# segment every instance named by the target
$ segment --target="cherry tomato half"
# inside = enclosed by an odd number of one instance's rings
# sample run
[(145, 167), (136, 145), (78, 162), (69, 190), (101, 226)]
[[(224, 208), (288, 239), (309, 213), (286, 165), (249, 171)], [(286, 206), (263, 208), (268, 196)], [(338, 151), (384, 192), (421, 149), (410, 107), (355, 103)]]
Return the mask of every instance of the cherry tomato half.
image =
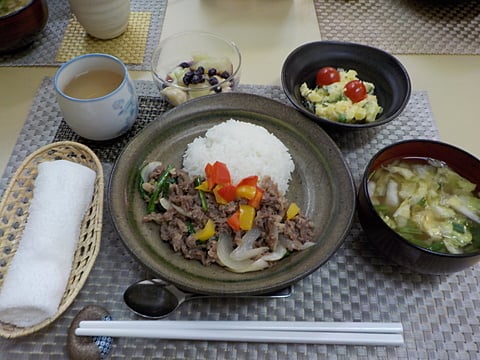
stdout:
[(366, 98), (367, 96), (367, 91), (365, 86), (363, 82), (359, 80), (352, 80), (345, 85), (344, 92), (345, 96), (346, 96), (354, 103), (356, 103)]
[(316, 75), (316, 84), (319, 86), (329, 85), (336, 82), (340, 81), (340, 75), (338, 71), (335, 68), (331, 67), (324, 67), (319, 70), (318, 71)]

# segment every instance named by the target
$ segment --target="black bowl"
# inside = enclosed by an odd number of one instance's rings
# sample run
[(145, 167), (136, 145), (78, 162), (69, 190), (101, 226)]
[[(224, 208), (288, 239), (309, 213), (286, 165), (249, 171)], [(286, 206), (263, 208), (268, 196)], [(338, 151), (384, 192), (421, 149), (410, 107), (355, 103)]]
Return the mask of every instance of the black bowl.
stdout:
[(454, 171), (477, 185), (476, 192), (480, 191), (480, 160), (463, 150), (448, 144), (432, 140), (407, 140), (386, 147), (378, 152), (370, 161), (366, 168), (358, 193), (358, 214), (360, 222), (370, 242), (385, 256), (400, 265), (420, 273), (429, 274), (446, 274), (456, 272), (472, 266), (480, 261), (480, 252), (465, 254), (450, 254), (435, 252), (416, 245), (406, 240), (388, 226), (382, 219), (375, 210), (368, 194), (367, 184), (369, 177), (374, 170), (396, 158), (409, 157), (427, 157), (443, 161)]
[(18, 51), (30, 45), (44, 28), (48, 20), (48, 13), (47, 0), (30, 0), (25, 6), (3, 16), (0, 16), (0, 53), (3, 54)]
[[(289, 54), (283, 64), (281, 76), (282, 85), (286, 95), (295, 107), (307, 116), (313, 119), (323, 126), (347, 129), (359, 129), (379, 126), (389, 122), (399, 115), (408, 103), (411, 93), (411, 85), (409, 76), (403, 65), (394, 57), (388, 53), (379, 49), (361, 44), (333, 41), (318, 41), (302, 45)], [(374, 84), (379, 105), (383, 107), (383, 111), (374, 122), (362, 124), (350, 124), (333, 121), (317, 116), (306, 108), (303, 104), (299, 88), (305, 82), (314, 89), (316, 72), (323, 66), (356, 70), (360, 79)]]

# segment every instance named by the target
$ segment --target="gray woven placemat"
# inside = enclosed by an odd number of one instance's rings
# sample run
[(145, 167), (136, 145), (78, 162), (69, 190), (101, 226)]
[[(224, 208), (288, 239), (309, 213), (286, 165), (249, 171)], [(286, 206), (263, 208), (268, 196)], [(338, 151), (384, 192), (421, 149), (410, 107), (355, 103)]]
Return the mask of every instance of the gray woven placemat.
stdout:
[[(31, 46), (17, 53), (0, 55), (0, 66), (58, 66), (65, 62), (56, 60), (58, 54), (69, 22), (72, 16), (69, 5), (67, 0), (48, 0), (49, 19), (46, 26), (42, 32), (36, 39)], [(143, 54), (136, 54), (135, 58), (144, 56), (141, 62), (136, 61), (129, 62), (132, 56), (121, 56), (127, 52), (122, 48), (117, 51), (112, 50), (111, 42), (107, 41), (97, 43), (93, 46), (82, 49), (75, 49), (71, 53), (77, 56), (77, 50), (82, 53), (89, 52), (103, 52), (116, 55), (124, 61), (130, 70), (148, 70), (150, 66), (150, 61), (155, 47), (159, 40), (163, 25), (164, 18), (168, 0), (135, 0), (131, 2), (131, 12), (147, 12), (151, 14), (149, 27), (145, 45), (137, 48), (133, 44), (128, 44), (130, 52), (143, 52)]]
[[(170, 318), (186, 320), (296, 320), (339, 321), (402, 321), (404, 328), (405, 344), (400, 347), (378, 347), (331, 345), (276, 344), (190, 341), (168, 341), (145, 339), (116, 338), (111, 359), (313, 359), (474, 359), (480, 356), (479, 318), (480, 314), (480, 266), (448, 276), (428, 276), (412, 273), (381, 258), (371, 249), (358, 222), (356, 220), (343, 245), (327, 263), (311, 275), (294, 285), (292, 296), (286, 299), (266, 300), (205, 300), (186, 303)], [(122, 293), (130, 283), (148, 276), (128, 253), (117, 236), (106, 209), (102, 239), (101, 252), (85, 286), (74, 303), (59, 320), (50, 327), (34, 335), (14, 340), (0, 339), (0, 352), (3, 358), (28, 359), (66, 359), (66, 333), (73, 318), (86, 304), (97, 304), (109, 309), (115, 319), (134, 319), (122, 301)], [(341, 149), (357, 183), (369, 158), (380, 148), (397, 141), (410, 138), (439, 138), (425, 92), (414, 92), (408, 106), (398, 119), (382, 128), (344, 134), (330, 133)], [(65, 127), (53, 94), (51, 78), (46, 78), (39, 89), (0, 184), (2, 192), (10, 176), (26, 155), (43, 145), (56, 140), (80, 140)], [(123, 138), (105, 145), (89, 144), (103, 160), (106, 176), (110, 173), (113, 158), (133, 134), (168, 108), (157, 96), (158, 92), (151, 82), (136, 82), (141, 104), (139, 125)], [(243, 85), (241, 91), (266, 96), (287, 104), (287, 100), (280, 87)]]
[(377, 47), (396, 54), (480, 54), (480, 2), (475, 0), (326, 0), (315, 0), (314, 3), (322, 40), (335, 40), (355, 42)]

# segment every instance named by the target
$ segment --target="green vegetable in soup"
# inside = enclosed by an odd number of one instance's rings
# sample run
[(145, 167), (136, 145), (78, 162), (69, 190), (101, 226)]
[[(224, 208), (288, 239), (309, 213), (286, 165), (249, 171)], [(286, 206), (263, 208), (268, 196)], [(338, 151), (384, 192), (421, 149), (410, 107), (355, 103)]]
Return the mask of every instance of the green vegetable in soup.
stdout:
[(456, 254), (475, 252), (480, 250), (480, 193), (475, 193), (477, 186), (449, 168), (445, 163), (432, 159), (398, 159), (374, 171), (371, 175), (368, 182), (368, 192), (374, 207), (386, 224), (410, 242), (434, 251)]

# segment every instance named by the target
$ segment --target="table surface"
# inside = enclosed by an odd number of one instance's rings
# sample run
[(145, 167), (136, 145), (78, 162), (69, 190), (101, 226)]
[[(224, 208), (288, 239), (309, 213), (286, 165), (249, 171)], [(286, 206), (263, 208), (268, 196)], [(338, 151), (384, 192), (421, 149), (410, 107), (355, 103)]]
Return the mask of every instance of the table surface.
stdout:
[[(214, 0), (169, 0), (161, 34), (162, 38), (182, 30), (203, 30), (222, 34), (236, 42), (242, 51), (243, 59), (242, 84), (280, 86), (280, 71), (283, 61), (291, 50), (303, 43), (322, 39), (312, 0), (261, 0), (230, 1)], [(480, 158), (480, 146), (475, 119), (478, 113), (474, 95), (480, 81), (480, 56), (458, 55), (396, 55), (405, 66), (411, 77), (413, 90), (422, 99), (427, 98), (431, 108), (431, 113), (441, 140), (463, 148)], [(27, 119), (37, 92), (47, 77), (54, 76), (57, 67), (0, 67), (0, 174), (5, 169)], [(416, 277), (408, 273), (401, 273), (391, 277), (392, 285), (409, 278), (415, 289), (425, 294), (429, 292), (446, 294), (446, 310), (441, 314), (452, 312), (449, 301), (447, 292), (450, 282), (437, 279), (426, 285), (421, 284), (422, 277)], [(433, 312), (434, 304), (416, 297), (404, 299), (403, 307), (410, 309), (419, 306), (419, 329), (424, 317)], [(353, 279), (348, 262), (338, 261), (342, 268), (334, 262), (321, 271), (320, 279), (325, 281), (324, 275), (334, 270)], [(365, 250), (355, 247), (348, 247), (337, 255), (337, 259), (354, 261), (356, 254)], [(130, 71), (134, 80), (151, 80), (150, 73), (143, 71)], [(383, 314), (392, 305), (387, 295), (383, 294), (380, 310)], [(411, 121), (418, 110), (419, 117), (416, 121), (422, 121), (423, 110), (413, 106), (408, 114)], [(313, 282), (317, 291), (323, 285), (338, 290), (338, 284), (327, 284)], [(386, 355), (390, 353), (359, 351), (356, 355)], [(374, 278), (380, 285), (387, 281), (382, 274), (374, 274)], [(373, 267), (385, 266), (378, 258), (373, 257)], [(431, 350), (427, 344), (423, 349), (423, 357), (427, 358)], [(370, 281), (368, 277), (353, 281), (360, 287), (363, 282)], [(357, 237), (361, 230), (355, 225), (351, 236)], [(11, 353), (15, 353), (15, 342), (7, 346)], [(409, 127), (410, 137), (416, 137), (417, 131)], [(478, 305), (478, 300), (471, 291), (472, 303)], [(340, 347), (339, 358), (349, 353)], [(439, 347), (437, 336), (433, 334), (431, 340)], [(409, 354), (408, 349), (404, 356), (414, 358), (419, 354)], [(221, 309), (222, 303), (212, 303), (215, 309)], [(467, 290), (459, 285), (462, 294), (470, 294)], [(59, 322), (58, 327), (64, 326), (69, 318)], [(250, 347), (237, 347), (234, 351), (246, 350)], [(133, 348), (137, 342), (132, 341), (127, 349)], [(309, 293), (300, 297), (307, 302)], [(438, 314), (438, 323), (442, 322), (443, 316)], [(475, 272), (477, 283), (471, 285), (472, 289), (479, 285)], [(401, 297), (395, 297), (395, 301), (402, 301)], [(425, 130), (419, 125), (418, 132)], [(185, 344), (190, 351), (193, 346)], [(322, 309), (324, 314), (328, 314), (328, 310)], [(228, 353), (230, 347), (222, 349)], [(414, 331), (420, 330), (412, 325)], [(457, 278), (463, 279), (464, 273)]]
[[(141, 359), (147, 357), (185, 359), (247, 359), (255, 352), (259, 358), (280, 359), (324, 359), (327, 353), (331, 359), (394, 358), (426, 359), (431, 353), (437, 359), (446, 359), (449, 355), (467, 358), (480, 352), (477, 345), (480, 341), (478, 330), (480, 282), (480, 268), (475, 267), (447, 276), (420, 275), (399, 267), (378, 255), (369, 244), (356, 219), (342, 245), (328, 261), (310, 275), (294, 284), (292, 295), (286, 299), (250, 300), (235, 298), (186, 302), (167, 320), (257, 320), (391, 322), (402, 322), (405, 344), (401, 346), (364, 346), (186, 341), (171, 341), (123, 338), (114, 339), (115, 346), (110, 359)], [(62, 359), (65, 353), (68, 327), (82, 308), (92, 303), (107, 308), (113, 318), (118, 320), (137, 319), (126, 307), (121, 296), (129, 285), (150, 275), (134, 260), (114, 229), (109, 208), (104, 206), (101, 250), (93, 268), (75, 301), (52, 325), (32, 335), (13, 340), (0, 339), (0, 353), (20, 359)], [(91, 148), (102, 161), (106, 180), (110, 175), (113, 162), (128, 142), (149, 123), (162, 120), (161, 115), (170, 108), (158, 96), (158, 90), (152, 81), (135, 81), (140, 102), (137, 120), (129, 132), (116, 140), (107, 142), (94, 142), (79, 138), (65, 123), (55, 97), (51, 77), (43, 80), (36, 94), (29, 114), (21, 131), (4, 175), (0, 180), (0, 190), (4, 188), (10, 173), (17, 168), (26, 155), (43, 145), (66, 140), (82, 142)], [(408, 105), (397, 121), (357, 133), (329, 132), (337, 144), (357, 184), (369, 159), (379, 149), (393, 142), (413, 138), (439, 138), (430, 109), (427, 92), (414, 91)], [(244, 101), (247, 110), (253, 95), (260, 95), (285, 104), (289, 103), (280, 86), (240, 85), (238, 90), (251, 96)], [(8, 238), (7, 226), (3, 237)]]

